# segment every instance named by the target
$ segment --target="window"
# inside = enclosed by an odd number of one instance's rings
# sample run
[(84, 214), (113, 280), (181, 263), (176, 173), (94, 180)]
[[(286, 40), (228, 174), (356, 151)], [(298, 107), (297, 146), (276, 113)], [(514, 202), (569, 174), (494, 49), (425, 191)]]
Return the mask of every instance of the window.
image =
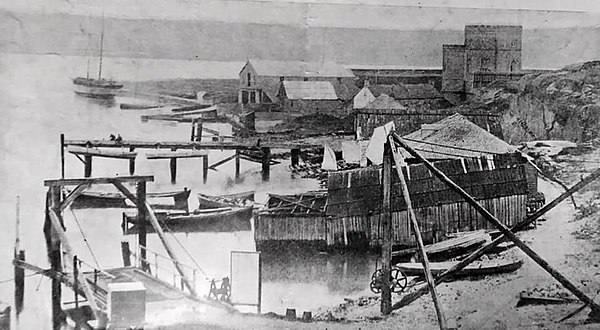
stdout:
[(290, 107), (293, 108), (294, 106), (294, 102), (292, 99), (290, 102)]
[(308, 77), (304, 77), (303, 80), (304, 81), (308, 81)]
[(251, 73), (247, 73), (247, 86), (250, 87), (251, 85)]
[(338, 83), (342, 83), (342, 78), (341, 77), (337, 77), (337, 81)]

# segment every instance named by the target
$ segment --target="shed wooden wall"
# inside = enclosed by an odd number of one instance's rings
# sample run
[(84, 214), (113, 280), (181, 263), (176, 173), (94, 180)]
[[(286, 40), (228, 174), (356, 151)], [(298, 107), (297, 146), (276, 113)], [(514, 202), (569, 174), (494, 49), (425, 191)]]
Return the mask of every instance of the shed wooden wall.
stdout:
[(301, 216), (274, 214), (270, 214), (260, 213), (255, 218), (255, 239), (257, 242), (262, 241), (318, 241), (327, 242), (327, 225), (325, 216)]

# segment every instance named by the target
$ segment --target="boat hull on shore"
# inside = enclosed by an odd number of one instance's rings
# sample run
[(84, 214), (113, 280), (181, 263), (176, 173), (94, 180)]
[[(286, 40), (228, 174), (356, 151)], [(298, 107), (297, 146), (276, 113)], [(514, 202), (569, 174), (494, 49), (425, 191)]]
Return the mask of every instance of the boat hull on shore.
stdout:
[[(490, 261), (476, 261), (456, 273), (454, 277), (477, 276), (505, 273), (514, 271), (521, 267), (523, 262), (520, 260), (497, 260), (499, 261), (492, 260)], [(395, 265), (407, 276), (424, 276), (423, 264), (419, 263), (399, 263)], [(433, 276), (437, 276), (459, 263), (457, 262), (431, 262), (430, 265), (431, 272)]]

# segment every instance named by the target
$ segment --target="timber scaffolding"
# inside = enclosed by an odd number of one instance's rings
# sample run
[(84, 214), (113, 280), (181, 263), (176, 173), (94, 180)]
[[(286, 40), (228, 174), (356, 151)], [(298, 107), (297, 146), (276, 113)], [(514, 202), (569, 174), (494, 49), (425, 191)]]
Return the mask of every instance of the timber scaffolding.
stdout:
[[(271, 195), (266, 209), (255, 216), (255, 238), (258, 247), (268, 248), (276, 243), (302, 243), (324, 249), (377, 249), (381, 246), (384, 233), (382, 225), (382, 170), (379, 166), (330, 173), (327, 192), (287, 196)], [(443, 169), (454, 180), (459, 183), (505, 224), (512, 225), (527, 214), (528, 198), (537, 194), (537, 178), (533, 170), (519, 154), (500, 154), (492, 157), (444, 160), (435, 162), (437, 168)], [(441, 240), (448, 234), (457, 232), (492, 228), (481, 215), (460, 196), (444, 185), (421, 163), (404, 168), (408, 189), (412, 196), (414, 211), (425, 242), (432, 243)], [(392, 195), (393, 202), (391, 208), (393, 227), (392, 244), (398, 248), (415, 247), (415, 238), (411, 233), (411, 226), (406, 205), (399, 191), (395, 190)], [(398, 175), (392, 175), (393, 186), (397, 188), (400, 184)]]
[[(468, 192), (463, 189), (448, 176), (407, 144), (402, 138), (392, 132), (389, 136), (384, 148), (383, 189), (382, 207), (383, 211), (383, 227), (385, 231), (381, 257), (382, 265), (381, 274), (381, 312), (385, 315), (390, 314), (393, 309), (398, 309), (409, 304), (430, 291), (436, 309), (440, 329), (447, 329), (446, 317), (443, 312), (443, 308), (438, 300), (435, 287), (482, 256), (485, 252), (493, 248), (506, 239), (511, 241), (528, 256), (581, 301), (583, 305), (559, 321), (563, 321), (590, 307), (589, 319), (596, 322), (600, 321), (600, 306), (588, 295), (582, 291), (516, 236), (515, 232), (529, 225), (558, 204), (586, 185), (600, 177), (600, 170), (595, 171), (552, 201), (531, 215), (523, 218), (510, 228), (493, 215)], [(405, 163), (397, 147), (402, 148), (422, 163), (445, 185), (460, 196), (490, 223), (503, 234), (477, 250), (449, 269), (433, 278), (421, 239), (420, 231), (411, 207), (411, 195), (407, 188), (403, 175)], [(415, 235), (418, 239), (418, 245), (427, 281), (412, 292), (404, 295), (401, 300), (392, 305), (390, 279), (391, 272), (392, 240), (391, 234), (392, 222), (391, 208), (393, 191), (396, 189), (392, 183), (392, 176), (395, 171), (400, 177), (402, 195), (408, 209)]]
[[(44, 231), (51, 269), (44, 269), (26, 262), (23, 251), (16, 253), (13, 262), (15, 269), (24, 269), (39, 273), (52, 279), (52, 313), (53, 329), (61, 329), (68, 314), (79, 326), (88, 329), (105, 329), (110, 324), (117, 325), (119, 320), (111, 319), (116, 311), (111, 311), (109, 307), (110, 292), (109, 284), (119, 282), (141, 282), (146, 290), (146, 303), (181, 298), (187, 298), (199, 302), (208, 302), (199, 297), (196, 291), (196, 278), (201, 269), (186, 265), (178, 260), (157, 219), (152, 208), (146, 199), (146, 183), (153, 181), (153, 176), (125, 176), (123, 177), (67, 179), (47, 180), (43, 183), (48, 187)], [(67, 237), (62, 214), (81, 193), (94, 184), (112, 184), (137, 206), (139, 220), (148, 218), (168, 254), (164, 256), (147, 248), (145, 220), (141, 222), (138, 238), (139, 252), (130, 251), (128, 243), (124, 242), (121, 247), (124, 267), (101, 270), (99, 265), (94, 266), (80, 260)], [(62, 297), (63, 284), (72, 289), (74, 294), (74, 309), (63, 310)], [(22, 297), (24, 289), (22, 275), (15, 277), (16, 290), (15, 297)], [(124, 183), (136, 183), (136, 193), (129, 191)], [(159, 267), (159, 259), (172, 264), (172, 268)], [(67, 195), (62, 194), (65, 186), (77, 186)], [(221, 307), (232, 310), (229, 305), (217, 304)], [(131, 256), (135, 257), (136, 261), (132, 267)], [(92, 310), (88, 318), (85, 309)], [(15, 252), (19, 248), (17, 239)]]
[[(177, 172), (177, 159), (182, 158), (202, 158), (203, 183), (207, 182), (209, 170), (213, 170), (231, 160), (235, 160), (235, 177), (237, 181), (240, 177), (240, 160), (244, 160), (262, 164), (262, 181), (270, 181), (270, 166), (280, 163), (273, 159), (272, 150), (277, 149), (290, 150), (292, 167), (298, 166), (302, 149), (322, 149), (323, 145), (317, 144), (300, 142), (268, 141), (245, 139), (234, 141), (199, 141), (204, 129), (196, 122), (197, 126), (192, 126), (191, 141), (147, 141), (125, 140), (114, 141), (110, 140), (67, 140), (62, 133), (60, 137), (61, 159), (61, 172), (63, 179), (65, 175), (65, 151), (72, 153), (84, 164), (84, 177), (90, 177), (92, 173), (92, 167), (93, 157), (124, 159), (129, 162), (129, 174), (134, 176), (137, 153), (135, 149), (143, 149), (152, 150), (146, 153), (146, 159), (170, 159), (170, 167), (171, 181), (175, 183)], [(210, 165), (208, 150), (232, 150), (236, 153)]]

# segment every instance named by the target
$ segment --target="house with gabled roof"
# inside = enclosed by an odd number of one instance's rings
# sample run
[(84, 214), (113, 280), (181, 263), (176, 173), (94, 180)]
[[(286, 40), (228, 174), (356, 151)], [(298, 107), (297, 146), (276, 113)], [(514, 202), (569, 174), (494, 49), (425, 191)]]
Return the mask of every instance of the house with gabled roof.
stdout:
[(285, 112), (293, 114), (312, 114), (317, 113), (335, 115), (345, 115), (346, 111), (342, 110), (343, 103), (339, 98), (331, 82), (327, 81), (282, 81), (277, 97), (281, 105), (281, 109)]
[(278, 95), (282, 81), (329, 81), (335, 90), (337, 96), (342, 100), (352, 100), (358, 89), (355, 85), (355, 77), (351, 71), (343, 66), (332, 62), (277, 61), (265, 60), (248, 60), (239, 73), (238, 103), (245, 104), (271, 104), (279, 102)]

